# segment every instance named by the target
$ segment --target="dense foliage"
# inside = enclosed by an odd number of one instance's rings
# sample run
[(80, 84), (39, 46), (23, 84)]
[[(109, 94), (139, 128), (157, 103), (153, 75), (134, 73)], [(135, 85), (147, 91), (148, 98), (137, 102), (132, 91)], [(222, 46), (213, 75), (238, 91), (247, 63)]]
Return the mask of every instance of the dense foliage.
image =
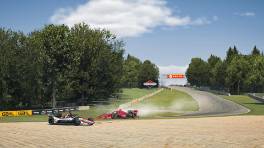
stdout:
[[(64, 25), (46, 25), (43, 29), (32, 32), (28, 35), (10, 30), (0, 28), (0, 109), (38, 107), (55, 107), (57, 101), (71, 101), (77, 103), (82, 103), (100, 99), (101, 100), (106, 100), (114, 94), (118, 92), (125, 82), (141, 83), (142, 79), (138, 80), (140, 75), (144, 75), (149, 73), (140, 72), (142, 65), (141, 61), (134, 57), (130, 56), (125, 60), (123, 56), (124, 52), (124, 43), (118, 39), (108, 31), (99, 29), (91, 29), (87, 24), (79, 24), (70, 28)], [(157, 80), (158, 74), (158, 70), (153, 79)], [(133, 85), (134, 87), (140, 85)]]
[(159, 70), (157, 66), (149, 61), (150, 60), (145, 60), (143, 63), (137, 58), (130, 55), (128, 55), (124, 62), (124, 74), (122, 78), (122, 86), (131, 88), (132, 87), (144, 87), (143, 84), (145, 82), (149, 80), (151, 80), (157, 82), (158, 82), (159, 74)]
[(224, 90), (229, 92), (233, 94), (239, 94), (242, 92), (264, 92), (264, 58), (263, 54), (261, 54), (259, 49), (255, 46), (250, 54), (246, 55), (240, 54), (236, 47), (232, 48), (230, 47), (227, 52), (226, 58), (223, 60), (217, 56), (211, 55), (206, 62), (200, 58), (193, 58), (187, 70), (186, 75), (188, 82), (193, 86), (204, 86), (209, 87), (212, 89)]

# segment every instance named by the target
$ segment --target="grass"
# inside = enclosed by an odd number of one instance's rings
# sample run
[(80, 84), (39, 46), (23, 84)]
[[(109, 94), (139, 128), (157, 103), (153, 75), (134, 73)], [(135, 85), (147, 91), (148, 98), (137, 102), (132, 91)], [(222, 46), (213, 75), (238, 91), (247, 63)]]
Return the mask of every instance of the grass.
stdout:
[[(139, 111), (148, 114), (142, 118), (148, 118), (173, 117), (178, 116), (187, 111), (194, 111), (198, 110), (198, 106), (197, 101), (193, 100), (191, 96), (183, 92), (175, 90), (165, 89), (165, 90), (131, 107), (141, 110)], [(158, 89), (144, 89), (132, 88), (130, 89), (124, 89), (119, 98), (113, 100), (107, 105), (100, 105), (92, 106), (89, 110), (79, 111), (74, 111), (73, 114), (77, 114), (83, 117), (92, 117), (94, 118), (104, 113), (109, 112), (117, 108), (121, 104), (128, 102), (134, 99), (138, 98), (156, 91)], [(47, 115), (36, 115), (32, 116), (8, 117), (0, 118), (0, 122), (38, 122), (47, 121), (48, 117)]]
[(32, 116), (27, 116), (11, 117), (0, 117), (0, 123), (3, 122), (44, 122), (45, 120), (45, 123), (48, 119), (48, 116), (46, 115), (36, 115)]
[[(138, 98), (153, 92), (157, 90), (158, 89), (149, 89), (129, 88), (123, 88), (119, 98), (111, 101), (109, 105), (100, 105), (92, 106), (89, 110), (79, 111), (75, 111), (71, 113), (76, 114), (80, 115), (78, 116), (87, 117), (92, 117), (94, 118), (106, 112), (110, 112), (112, 110), (116, 108), (121, 104), (131, 101), (133, 99)], [(47, 115), (36, 115), (32, 116), (28, 116), (12, 117), (0, 117), (0, 122), (36, 122), (41, 121), (39, 122), (46, 121), (47, 121), (48, 117)]]
[(165, 89), (165, 90), (131, 107), (134, 108), (138, 108), (142, 113), (143, 117), (149, 118), (162, 117), (173, 117), (178, 116), (185, 112), (192, 111), (197, 111), (198, 109), (198, 105), (196, 101), (189, 95), (183, 92), (175, 90)]
[(131, 88), (126, 88), (121, 90), (124, 92), (121, 94), (121, 98), (133, 99), (141, 97), (145, 95), (156, 91), (157, 89), (155, 88), (151, 89), (147, 89)]
[(258, 103), (253, 99), (248, 96), (244, 95), (234, 95), (230, 96), (221, 96), (228, 100), (230, 100), (239, 104), (246, 107), (247, 108), (251, 110), (250, 112), (245, 115), (264, 115), (264, 103)]

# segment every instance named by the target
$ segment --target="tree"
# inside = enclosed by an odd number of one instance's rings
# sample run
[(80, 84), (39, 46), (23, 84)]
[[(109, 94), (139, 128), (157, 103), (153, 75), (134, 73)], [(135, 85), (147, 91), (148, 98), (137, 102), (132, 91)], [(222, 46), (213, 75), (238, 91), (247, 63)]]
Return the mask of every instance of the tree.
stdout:
[[(208, 63), (204, 62), (199, 58), (193, 58), (187, 70), (186, 75), (188, 81), (191, 85), (202, 86), (207, 86), (213, 89), (223, 89), (228, 91), (234, 94), (239, 94), (242, 92), (249, 92), (247, 91), (256, 92), (264, 92), (264, 60), (263, 51), (261, 55), (260, 50), (256, 48), (256, 45), (252, 50), (251, 54), (247, 55), (243, 55), (239, 53), (235, 46), (232, 48), (230, 47), (227, 52), (225, 60), (223, 61), (219, 58), (213, 55), (208, 58)], [(209, 84), (206, 84), (206, 77), (210, 79)], [(207, 68), (206, 63), (209, 68), (209, 75), (207, 75)]]
[(212, 87), (217, 88), (216, 84), (217, 78), (215, 77), (217, 74), (214, 75), (213, 72), (213, 70), (217, 70), (215, 69), (214, 69), (217, 63), (221, 62), (221, 59), (219, 57), (212, 55), (208, 58), (207, 62), (208, 60), (209, 72), (209, 85)]
[(246, 83), (250, 91), (255, 92), (263, 92), (264, 90), (264, 57), (259, 55), (257, 55), (250, 59), (251, 64), (250, 69), (250, 71), (246, 79)]
[(120, 81), (122, 76), (123, 50), (124, 43), (121, 41), (116, 40), (115, 36), (109, 32), (104, 30), (96, 30), (89, 28), (89, 26), (85, 24), (76, 24), (71, 30), (73, 41), (72, 51), (77, 51), (76, 68), (74, 76), (75, 80), (74, 82), (75, 86), (74, 91), (77, 92), (76, 97), (82, 100), (86, 100), (90, 101), (96, 98), (106, 99), (113, 93), (118, 90), (120, 86)]
[(260, 51), (255, 45), (254, 48), (252, 50), (251, 55), (256, 55), (254, 56), (259, 55), (260, 55)]
[(139, 74), (140, 68), (142, 64), (140, 60), (137, 58), (128, 54), (128, 55), (125, 61), (124, 60), (123, 68), (124, 66), (123, 70), (124, 69), (122, 80), (122, 82), (124, 87), (138, 87), (140, 85), (139, 82)]
[(226, 59), (225, 59), (227, 63), (230, 63), (234, 57), (238, 55), (239, 54), (237, 49), (235, 45), (234, 48), (229, 47), (229, 48), (226, 55)]
[(51, 90), (52, 104), (53, 107), (56, 107), (56, 100), (59, 84), (60, 82), (64, 81), (67, 76), (68, 75), (65, 75), (71, 64), (73, 60), (73, 55), (71, 49), (69, 48), (71, 43), (69, 39), (70, 34), (70, 31), (68, 27), (64, 25), (49, 25), (44, 27), (38, 35), (40, 35), (41, 45), (41, 52), (43, 60), (45, 80), (45, 82), (49, 89)]
[[(145, 61), (145, 70), (140, 68), (141, 62), (136, 58), (131, 56), (127, 58), (125, 63), (123, 56), (124, 52), (124, 43), (108, 31), (99, 29), (93, 29), (83, 23), (70, 28), (64, 25), (46, 25), (43, 29), (32, 32), (26, 35), (21, 32), (17, 32), (0, 28), (0, 102), (1, 104), (0, 109), (30, 108), (33, 107), (50, 107), (51, 105), (56, 108), (56, 101), (71, 101), (77, 103), (82, 103), (99, 99), (108, 99), (120, 91), (122, 80), (124, 78), (132, 78), (127, 81), (137, 81), (139, 84), (139, 78), (152, 79), (158, 82), (158, 68), (149, 61)], [(122, 69), (126, 65), (126, 70)], [(126, 77), (122, 76), (126, 72)]]
[(230, 64), (230, 65), (227, 66), (227, 74), (226, 81), (229, 87), (231, 93), (237, 92), (236, 93), (236, 94), (240, 94), (240, 89), (243, 88), (244, 81), (247, 77), (250, 67), (250, 66), (248, 62), (244, 56), (235, 56), (232, 60)]
[(209, 83), (209, 67), (208, 63), (204, 61), (200, 58), (192, 58), (191, 63), (190, 63), (188, 68), (186, 72), (186, 76), (188, 81), (191, 85), (202, 86), (207, 86)]
[(3, 98), (6, 98), (8, 94), (8, 90), (7, 81), (6, 79), (8, 75), (8, 64), (10, 59), (10, 47), (11, 45), (9, 39), (10, 41), (11, 33), (13, 33), (9, 30), (7, 30), (7, 31), (2, 28), (0, 28), (0, 62), (0, 96), (0, 102), (3, 101)]
[(212, 88), (223, 89), (225, 85), (226, 70), (226, 66), (225, 63), (220, 60), (220, 62), (219, 60), (211, 70), (211, 75), (210, 80), (211, 86)]
[(145, 60), (140, 68), (139, 74), (138, 76), (139, 82), (141, 87), (144, 87), (143, 83), (149, 80), (151, 80), (157, 83), (160, 81), (158, 81), (159, 75), (159, 70), (157, 66), (149, 61), (150, 60)]

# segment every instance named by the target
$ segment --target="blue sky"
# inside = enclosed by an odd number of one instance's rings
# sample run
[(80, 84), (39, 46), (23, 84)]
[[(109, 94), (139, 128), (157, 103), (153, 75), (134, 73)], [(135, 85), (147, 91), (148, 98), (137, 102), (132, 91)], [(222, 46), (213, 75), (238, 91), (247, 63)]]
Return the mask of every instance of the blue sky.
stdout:
[(264, 4), (264, 0), (170, 0), (150, 0), (146, 1), (142, 0), (92, 0), (88, 1), (84, 0), (47, 0), (43, 1), (29, 0), (25, 1), (17, 0), (2, 0), (0, 7), (0, 27), (10, 28), (16, 30), (20, 30), (26, 33), (50, 23), (60, 24), (64, 23), (70, 26), (75, 23), (82, 22), (87, 22), (93, 27), (101, 27), (106, 28), (112, 31), (125, 41), (126, 45), (126, 52), (138, 57), (143, 60), (149, 59), (159, 66), (162, 73), (180, 72), (184, 72), (192, 57), (201, 57), (206, 60), (211, 53), (224, 58), (227, 48), (230, 46), (236, 45), (240, 52), (245, 53), (249, 53), (255, 44), (262, 50), (264, 49), (264, 12), (263, 8)]

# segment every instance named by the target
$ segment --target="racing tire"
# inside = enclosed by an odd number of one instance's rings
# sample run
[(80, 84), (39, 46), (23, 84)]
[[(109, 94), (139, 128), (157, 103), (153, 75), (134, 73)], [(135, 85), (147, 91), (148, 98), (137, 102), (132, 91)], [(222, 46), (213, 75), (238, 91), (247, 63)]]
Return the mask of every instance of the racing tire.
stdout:
[(112, 113), (112, 119), (118, 119), (119, 117), (117, 113)]
[(88, 120), (93, 121), (95, 120), (92, 118), (88, 118)]
[(54, 120), (53, 117), (49, 117), (48, 122), (51, 126), (52, 125), (54, 124)]
[(133, 118), (133, 120), (136, 116), (135, 113), (131, 112), (133, 111), (128, 111), (127, 118)]

